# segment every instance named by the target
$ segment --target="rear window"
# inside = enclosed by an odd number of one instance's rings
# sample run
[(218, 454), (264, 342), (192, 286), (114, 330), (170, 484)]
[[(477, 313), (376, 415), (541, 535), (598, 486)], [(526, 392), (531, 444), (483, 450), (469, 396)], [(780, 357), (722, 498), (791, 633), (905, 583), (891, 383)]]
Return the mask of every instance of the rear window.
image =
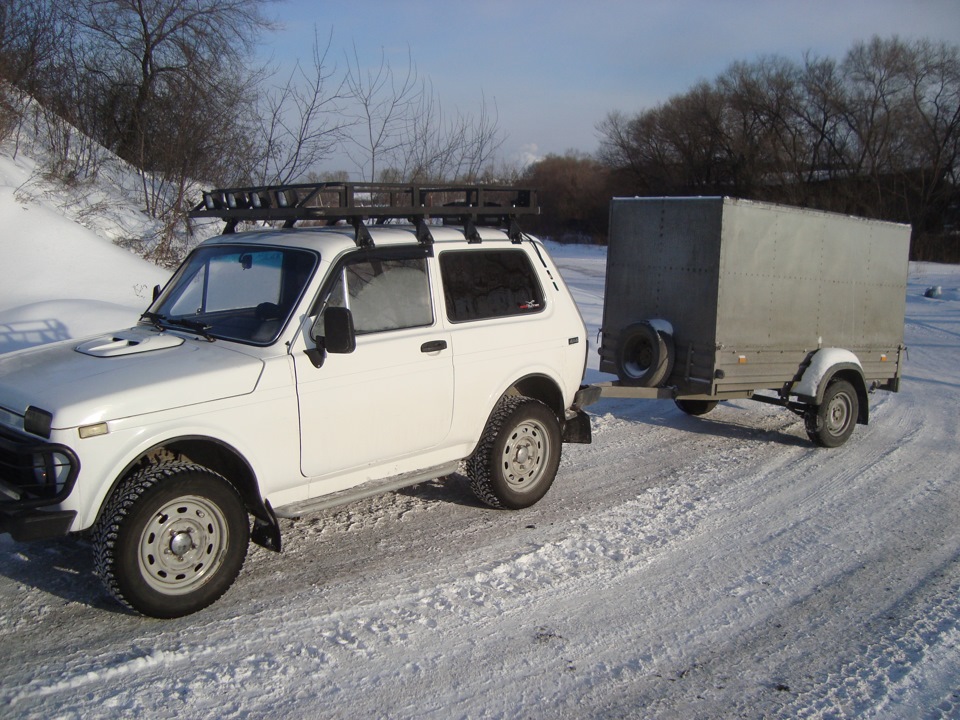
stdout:
[(453, 322), (461, 322), (536, 313), (544, 309), (544, 295), (528, 256), (522, 249), (505, 250), (447, 251), (439, 256), (447, 317)]

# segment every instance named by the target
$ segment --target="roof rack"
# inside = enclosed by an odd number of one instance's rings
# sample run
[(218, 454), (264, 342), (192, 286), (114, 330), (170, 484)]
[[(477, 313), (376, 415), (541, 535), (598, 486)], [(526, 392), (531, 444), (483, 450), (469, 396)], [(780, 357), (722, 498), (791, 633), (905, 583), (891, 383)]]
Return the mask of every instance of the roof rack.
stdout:
[(426, 220), (441, 219), (443, 223), (463, 225), (465, 234), (470, 242), (480, 242), (477, 225), (494, 225), (508, 228), (508, 235), (513, 242), (520, 242), (522, 236), (517, 217), (539, 214), (535, 190), (500, 185), (376, 183), (362, 182), (322, 182), (313, 183), (215, 189), (203, 193), (203, 200), (189, 212), (189, 217), (218, 217), (227, 222), (224, 233), (232, 233), (240, 221), (281, 221), (289, 228), (299, 221), (324, 221), (328, 226), (345, 221), (355, 228), (355, 240), (358, 246), (371, 246), (373, 242), (366, 224), (370, 219), (381, 225), (389, 220), (402, 219), (415, 225), (417, 238), (422, 243), (432, 243), (433, 239)]

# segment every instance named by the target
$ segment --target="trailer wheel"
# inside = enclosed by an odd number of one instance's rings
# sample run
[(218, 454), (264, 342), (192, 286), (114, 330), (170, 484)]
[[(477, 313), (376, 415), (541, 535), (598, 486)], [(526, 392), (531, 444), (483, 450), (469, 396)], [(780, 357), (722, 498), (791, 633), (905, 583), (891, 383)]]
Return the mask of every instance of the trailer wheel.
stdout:
[(501, 400), (488, 422), (479, 445), (467, 462), (466, 467), (472, 490), (479, 499), (493, 507), (512, 509), (522, 509), (533, 505), (543, 497), (553, 483), (559, 465), (561, 449), (561, 433), (558, 418), (543, 402), (523, 396), (508, 396)]
[(837, 379), (829, 384), (820, 405), (810, 407), (804, 416), (806, 431), (811, 441), (820, 446), (830, 448), (839, 447), (849, 438), (855, 427), (859, 413), (859, 400), (855, 389), (848, 381)]
[(615, 358), (616, 372), (621, 383), (629, 386), (658, 387), (668, 378), (673, 367), (674, 353), (673, 338), (669, 333), (659, 332), (649, 321), (641, 321), (628, 326), (621, 332)]
[(703, 400), (696, 400), (676, 398), (675, 403), (680, 410), (689, 415), (694, 416), (701, 416), (707, 414), (717, 407), (719, 401)]
[(141, 614), (159, 618), (181, 617), (206, 607), (223, 595), (237, 577), (246, 556), (249, 534), (249, 522), (242, 500), (232, 485), (221, 476), (204, 467), (184, 462), (169, 462), (145, 468), (134, 475), (115, 492), (96, 527), (93, 538), (96, 572), (115, 599)]

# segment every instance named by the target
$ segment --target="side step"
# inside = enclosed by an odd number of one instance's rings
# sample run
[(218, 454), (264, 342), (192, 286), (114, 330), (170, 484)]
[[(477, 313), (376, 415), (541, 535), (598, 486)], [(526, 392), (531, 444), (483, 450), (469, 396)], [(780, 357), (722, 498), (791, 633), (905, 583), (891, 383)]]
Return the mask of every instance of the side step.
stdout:
[(359, 500), (394, 491), (454, 473), (459, 468), (459, 461), (386, 478), (369, 481), (357, 486), (322, 496), (276, 508), (275, 512), (278, 517), (289, 519), (295, 519), (304, 515), (348, 504)]

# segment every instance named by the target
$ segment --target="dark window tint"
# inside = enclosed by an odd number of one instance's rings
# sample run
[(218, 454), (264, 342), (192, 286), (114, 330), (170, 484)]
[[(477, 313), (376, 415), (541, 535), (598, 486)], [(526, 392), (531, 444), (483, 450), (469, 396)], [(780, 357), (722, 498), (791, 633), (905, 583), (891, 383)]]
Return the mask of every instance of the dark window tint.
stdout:
[(476, 251), (448, 251), (439, 255), (447, 315), (452, 322), (459, 322), (539, 312), (544, 306), (544, 296), (528, 257), (522, 250), (480, 250)]

